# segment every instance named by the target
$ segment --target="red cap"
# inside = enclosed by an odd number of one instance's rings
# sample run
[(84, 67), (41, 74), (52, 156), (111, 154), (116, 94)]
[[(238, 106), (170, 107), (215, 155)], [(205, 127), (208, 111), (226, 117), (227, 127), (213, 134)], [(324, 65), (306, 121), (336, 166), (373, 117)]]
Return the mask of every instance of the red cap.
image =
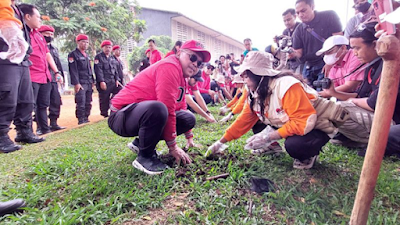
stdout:
[(80, 34), (76, 36), (76, 41), (87, 40), (89, 39), (87, 35), (83, 34)]
[(55, 31), (53, 27), (49, 25), (43, 25), (37, 30), (40, 32), (44, 32), (48, 31), (53, 32)]
[(201, 53), (203, 56), (203, 62), (209, 62), (211, 58), (211, 55), (209, 51), (205, 50), (203, 45), (201, 43), (194, 40), (188, 40), (190, 41), (186, 41), (182, 46), (181, 49), (188, 49), (194, 52)]
[(112, 42), (109, 40), (105, 40), (101, 43), (101, 47), (108, 45), (112, 45)]
[(120, 49), (120, 46), (118, 45), (114, 45), (112, 48), (113, 51), (117, 49)]

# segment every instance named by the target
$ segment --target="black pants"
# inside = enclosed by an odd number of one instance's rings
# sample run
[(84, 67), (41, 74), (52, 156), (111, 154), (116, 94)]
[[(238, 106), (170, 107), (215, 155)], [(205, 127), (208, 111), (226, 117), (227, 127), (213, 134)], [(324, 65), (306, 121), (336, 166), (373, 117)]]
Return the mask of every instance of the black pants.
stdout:
[(0, 74), (0, 130), (9, 129), (10, 124), (14, 119), (14, 124), (17, 129), (31, 128), (32, 122), (32, 113), (34, 105), (34, 98), (32, 88), (31, 80), (29, 71), (29, 67), (25, 67), (16, 65), (1, 65)]
[(108, 113), (110, 101), (113, 97), (115, 95), (123, 88), (121, 86), (117, 87), (115, 82), (106, 82), (107, 87), (106, 90), (102, 90), (99, 83), (98, 82), (97, 87), (99, 94), (99, 98), (100, 112), (102, 116), (108, 116)]
[[(329, 140), (329, 136), (325, 133), (319, 130), (312, 130), (312, 131), (303, 136), (296, 135), (292, 136), (286, 138), (285, 143), (285, 148), (289, 155), (295, 159), (304, 160), (316, 155), (318, 155), (322, 148)], [(259, 120), (252, 128), (254, 135), (262, 131), (267, 126)]]
[(201, 93), (201, 95), (203, 98), (206, 104), (214, 103), (213, 102), (213, 100), (211, 96), (207, 93)]
[[(149, 157), (155, 154), (155, 148), (157, 144), (162, 138), (163, 131), (168, 118), (168, 112), (166, 107), (163, 103), (156, 101), (145, 101), (143, 102), (131, 104), (116, 112), (112, 112), (108, 121), (109, 127), (117, 134), (124, 137), (132, 137), (139, 136), (139, 154), (145, 157)], [(195, 117), (190, 111), (176, 111), (176, 129), (177, 135), (187, 132), (195, 126)]]
[(51, 83), (39, 84), (41, 83), (32, 82), (33, 91), (35, 103), (35, 119), (37, 123), (37, 126), (42, 132), (50, 130), (50, 128), (48, 124), (48, 119), (47, 110), (50, 105), (50, 103)]
[(49, 114), (48, 118), (49, 116), (50, 121), (52, 121), (56, 122), (60, 115), (60, 111), (62, 103), (61, 96), (58, 90), (58, 83), (56, 82), (51, 82), (50, 101)]
[(79, 92), (75, 94), (76, 111), (75, 112), (77, 118), (79, 119), (83, 119), (89, 117), (92, 106), (91, 101), (92, 103), (92, 95), (93, 91), (92, 84), (81, 84), (81, 85), (83, 89), (79, 90)]
[(296, 135), (292, 136), (286, 138), (285, 143), (285, 148), (289, 155), (293, 158), (301, 160), (304, 160), (319, 154), (323, 147), (330, 139), (328, 135), (322, 131), (318, 130), (313, 130), (303, 136)]

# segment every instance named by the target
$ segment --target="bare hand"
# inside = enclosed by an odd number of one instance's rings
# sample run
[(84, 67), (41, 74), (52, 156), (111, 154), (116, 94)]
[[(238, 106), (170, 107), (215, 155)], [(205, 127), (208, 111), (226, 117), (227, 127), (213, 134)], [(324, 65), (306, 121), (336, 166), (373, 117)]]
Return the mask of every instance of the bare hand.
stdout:
[(122, 87), (123, 85), (118, 81), (116, 81), (116, 86), (118, 87)]
[(183, 165), (190, 164), (192, 161), (189, 155), (184, 151), (176, 145), (175, 146), (170, 148), (169, 151), (170, 154), (175, 158), (177, 163), (179, 164), (182, 160)]
[(107, 88), (107, 86), (105, 82), (100, 82), (100, 86), (101, 90), (104, 90), (104, 92)]
[(208, 114), (208, 118), (207, 116), (206, 120), (211, 123), (216, 123), (217, 122), (213, 116), (212, 114)]
[(82, 88), (81, 84), (78, 84), (74, 85), (74, 88), (75, 94), (79, 92), (81, 90), (83, 90), (83, 86)]
[(63, 84), (64, 82), (64, 80), (62, 76), (61, 75), (57, 73), (56, 79), (58, 83)]
[(199, 144), (194, 143), (194, 142), (193, 138), (189, 138), (188, 140), (187, 138), (187, 143), (185, 147), (187, 149), (192, 148), (190, 147), (198, 148), (202, 148), (202, 146), (203, 145)]
[(323, 74), (324, 72), (325, 77), (328, 77), (330, 71), (333, 66), (334, 65), (328, 65), (326, 63), (322, 70)]

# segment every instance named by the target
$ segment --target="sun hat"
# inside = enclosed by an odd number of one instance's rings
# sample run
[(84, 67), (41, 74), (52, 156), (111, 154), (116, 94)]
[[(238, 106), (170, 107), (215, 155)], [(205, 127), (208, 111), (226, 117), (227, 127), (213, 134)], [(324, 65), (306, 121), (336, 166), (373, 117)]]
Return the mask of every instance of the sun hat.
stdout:
[(269, 53), (258, 51), (250, 51), (245, 57), (241, 66), (236, 70), (239, 75), (241, 75), (244, 71), (249, 70), (256, 75), (263, 76), (275, 76), (282, 72), (273, 69), (273, 65), (274, 57)]

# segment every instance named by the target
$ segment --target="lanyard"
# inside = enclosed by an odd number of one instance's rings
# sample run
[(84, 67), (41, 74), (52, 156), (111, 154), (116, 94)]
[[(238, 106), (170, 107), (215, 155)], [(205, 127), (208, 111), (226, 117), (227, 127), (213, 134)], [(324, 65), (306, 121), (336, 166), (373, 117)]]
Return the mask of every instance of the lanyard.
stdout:
[[(372, 80), (371, 75), (373, 67), (372, 69), (371, 67), (368, 73), (368, 83), (371, 84), (372, 82)], [(375, 85), (379, 85), (378, 84), (380, 80), (380, 74), (378, 78), (375, 82)]]

